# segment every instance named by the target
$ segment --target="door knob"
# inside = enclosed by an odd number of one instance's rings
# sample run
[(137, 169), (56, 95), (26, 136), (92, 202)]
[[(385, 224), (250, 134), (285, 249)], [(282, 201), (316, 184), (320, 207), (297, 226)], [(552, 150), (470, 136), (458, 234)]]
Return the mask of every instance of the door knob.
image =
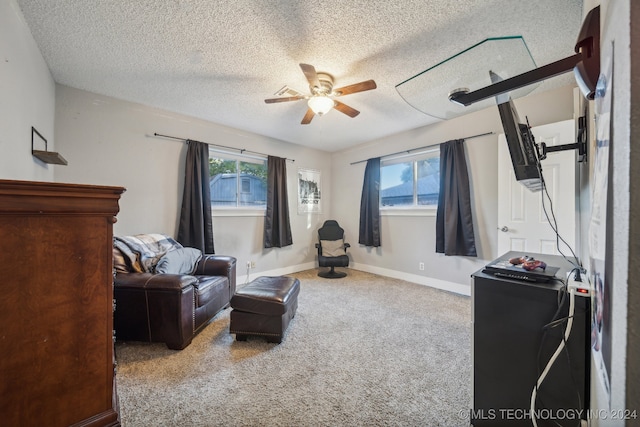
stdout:
[(506, 226), (501, 226), (503, 227), (498, 227), (499, 230), (503, 232), (508, 232), (509, 230), (510, 229)]

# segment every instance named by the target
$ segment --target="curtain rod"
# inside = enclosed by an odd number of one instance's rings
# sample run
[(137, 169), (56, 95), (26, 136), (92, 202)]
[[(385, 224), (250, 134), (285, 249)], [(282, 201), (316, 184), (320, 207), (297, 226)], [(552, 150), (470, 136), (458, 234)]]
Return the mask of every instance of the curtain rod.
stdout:
[[(388, 157), (404, 153), (410, 153), (414, 151), (435, 147), (442, 143), (436, 143), (438, 144), (433, 144), (425, 146), (397, 152), (381, 156), (379, 157)], [(487, 132), (485, 133), (479, 134), (471, 136), (464, 138), (459, 138), (465, 140), (484, 136), (494, 134), (494, 132)], [(358, 164), (361, 163), (366, 162), (370, 159), (362, 160), (350, 163), (350, 165)]]
[[(257, 154), (263, 156), (270, 156), (266, 154), (249, 150), (217, 144), (204, 142), (191, 139), (180, 138), (172, 136), (165, 135), (157, 133), (154, 133), (154, 136), (162, 137), (167, 138), (183, 141), (191, 141), (198, 142), (213, 146), (239, 151), (241, 154), (246, 152), (247, 153)], [(287, 160), (292, 162), (295, 162), (295, 159), (284, 158)]]

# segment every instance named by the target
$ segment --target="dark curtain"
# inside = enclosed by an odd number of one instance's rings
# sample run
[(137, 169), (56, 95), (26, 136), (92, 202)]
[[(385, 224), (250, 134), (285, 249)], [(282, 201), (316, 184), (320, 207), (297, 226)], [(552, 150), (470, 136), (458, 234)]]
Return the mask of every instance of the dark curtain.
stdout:
[(362, 190), (360, 212), (359, 237), (359, 243), (368, 246), (377, 247), (381, 246), (380, 229), (380, 212), (379, 208), (380, 198), (380, 158), (368, 159), (365, 170), (363, 188)]
[(264, 248), (281, 247), (292, 245), (292, 237), (289, 216), (286, 164), (286, 159), (272, 156), (268, 156), (267, 197), (267, 202), (264, 229)]
[(210, 193), (209, 183), (210, 179), (209, 168), (209, 148), (207, 144), (196, 141), (187, 141), (188, 147), (186, 156), (184, 188), (177, 239), (183, 246), (200, 249), (204, 254), (214, 254), (214, 248)]
[(436, 252), (448, 255), (477, 256), (471, 210), (469, 181), (465, 154), (464, 139), (445, 142), (440, 145), (440, 189), (437, 212), (436, 225)]

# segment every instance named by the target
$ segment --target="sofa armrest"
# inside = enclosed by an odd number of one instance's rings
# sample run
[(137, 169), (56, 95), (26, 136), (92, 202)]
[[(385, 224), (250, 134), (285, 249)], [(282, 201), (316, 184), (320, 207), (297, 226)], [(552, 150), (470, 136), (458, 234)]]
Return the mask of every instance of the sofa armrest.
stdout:
[(228, 278), (230, 289), (230, 297), (235, 294), (236, 284), (236, 258), (234, 257), (221, 255), (205, 254), (201, 259), (198, 264), (193, 275), (225, 276)]
[(129, 340), (155, 342), (165, 342), (169, 349), (182, 349), (189, 345), (196, 329), (196, 317), (194, 304), (198, 280), (195, 276), (174, 274), (124, 273), (117, 273), (114, 279), (114, 298), (116, 302), (114, 317), (114, 327), (118, 339), (125, 341)]
[(140, 289), (154, 289), (170, 291), (172, 290), (179, 291), (189, 286), (193, 286), (197, 284), (197, 279), (193, 276), (189, 275), (169, 274), (134, 273), (119, 273), (116, 274), (114, 281), (114, 286), (119, 288)]

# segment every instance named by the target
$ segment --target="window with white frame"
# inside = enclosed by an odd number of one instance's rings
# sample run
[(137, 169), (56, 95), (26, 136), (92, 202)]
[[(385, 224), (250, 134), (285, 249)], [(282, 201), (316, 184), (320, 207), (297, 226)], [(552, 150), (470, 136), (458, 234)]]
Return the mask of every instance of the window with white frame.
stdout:
[(267, 180), (267, 159), (262, 157), (244, 154), (236, 154), (210, 149), (209, 154), (210, 188), (212, 208), (249, 208), (266, 209)]
[(381, 161), (381, 173), (380, 206), (384, 208), (433, 208), (437, 207), (440, 183), (439, 149), (432, 149), (424, 152), (393, 157)]

